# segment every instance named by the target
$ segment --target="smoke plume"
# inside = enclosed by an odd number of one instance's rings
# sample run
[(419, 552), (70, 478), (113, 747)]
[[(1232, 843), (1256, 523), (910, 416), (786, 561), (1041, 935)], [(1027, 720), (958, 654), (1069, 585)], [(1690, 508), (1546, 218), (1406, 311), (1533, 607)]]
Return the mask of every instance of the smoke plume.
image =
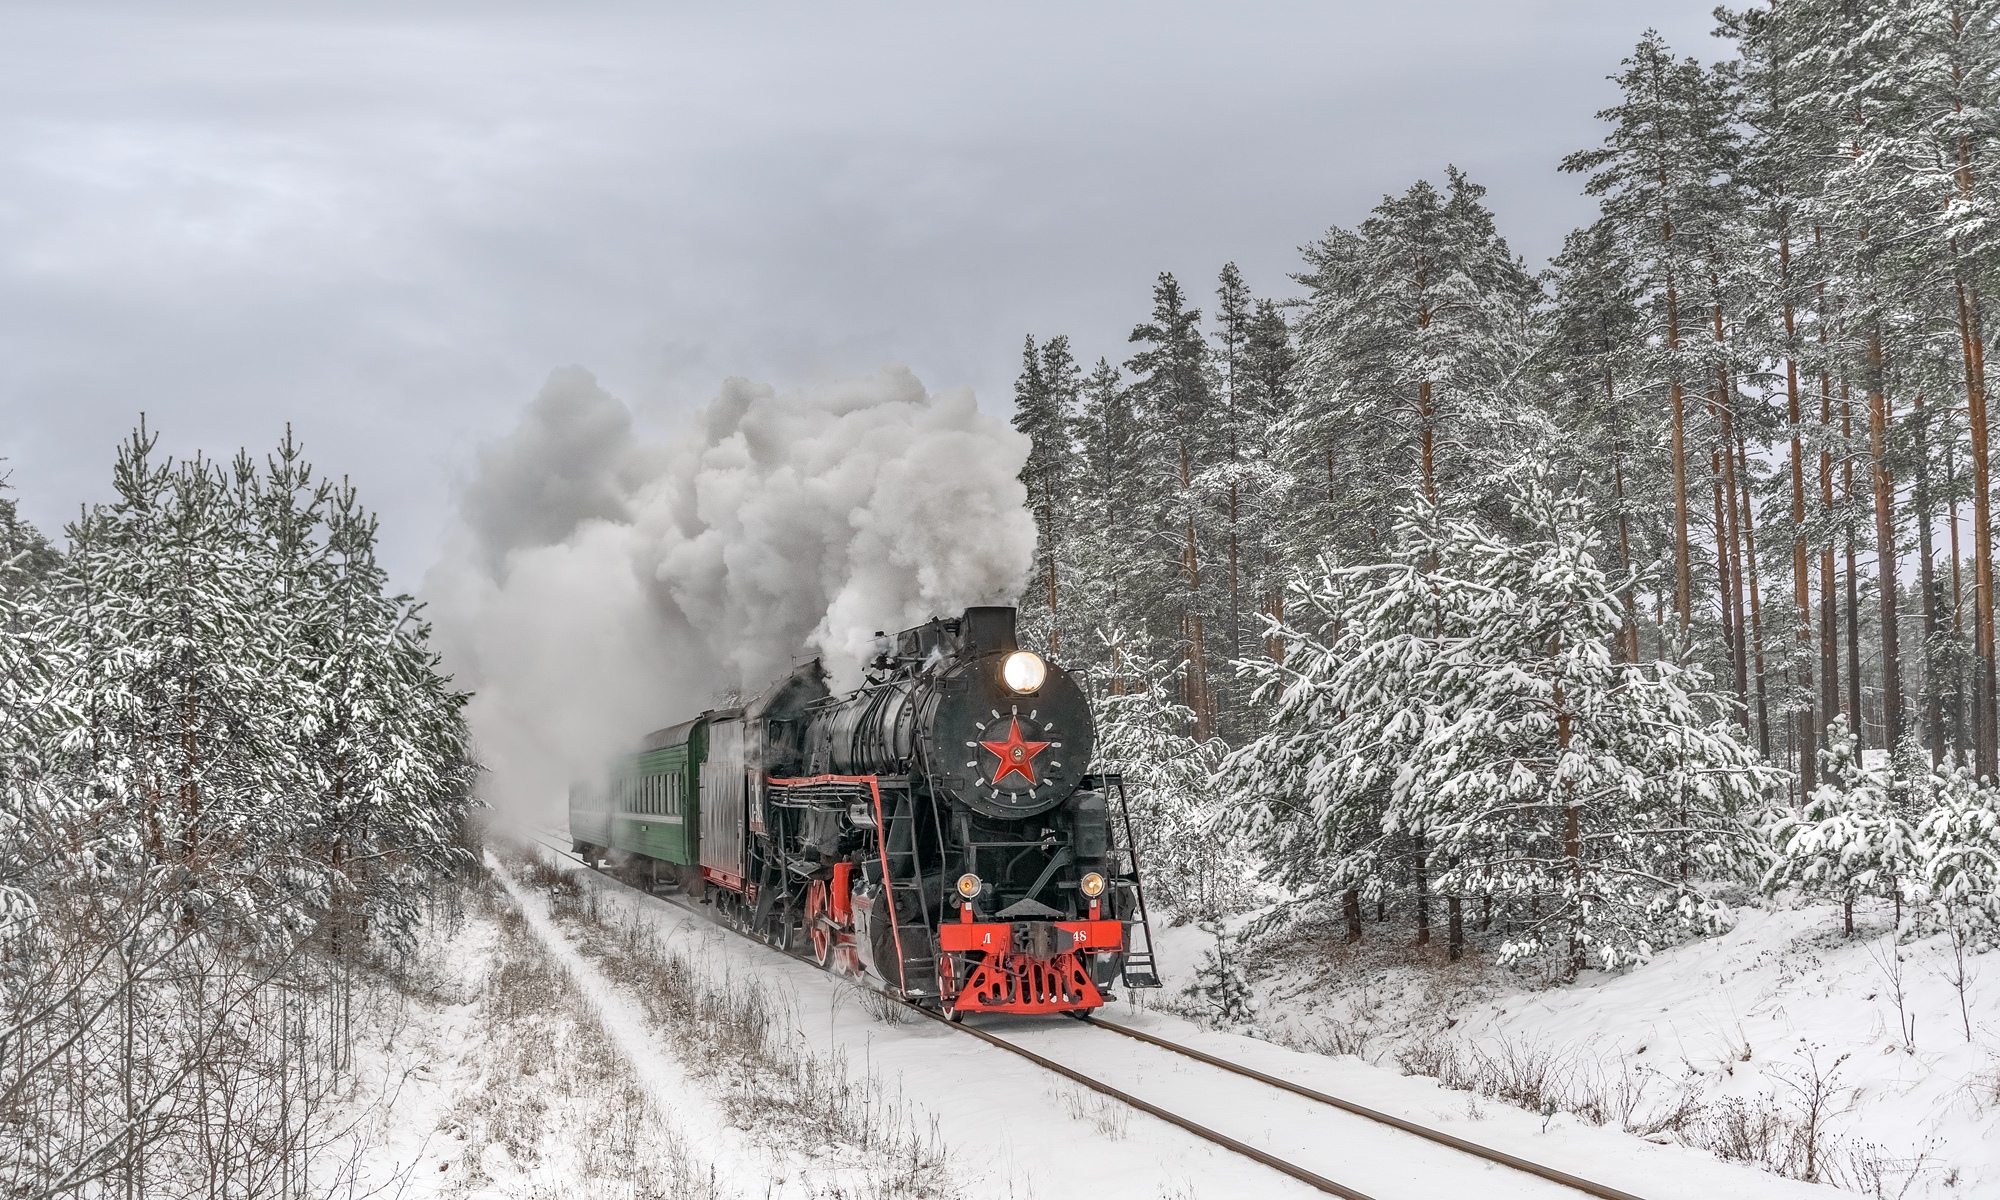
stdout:
[(628, 408), (579, 367), (555, 371), (514, 432), (479, 452), (474, 476), (459, 490), (456, 526), (424, 585), (447, 666), (475, 694), (469, 712), (493, 803), (537, 816), (559, 811), (569, 782), (593, 775), (646, 731), (694, 716), (730, 691), (755, 693), (805, 655), (821, 655), (838, 685), (856, 682), (874, 630), (900, 628), (974, 604), (1012, 602), (1031, 567), (1036, 536), (1019, 480), (1028, 440), (979, 410), (968, 388), (930, 394), (905, 367), (891, 366), (865, 380), (790, 393), (733, 377), (681, 435), (657, 444), (641, 439)]

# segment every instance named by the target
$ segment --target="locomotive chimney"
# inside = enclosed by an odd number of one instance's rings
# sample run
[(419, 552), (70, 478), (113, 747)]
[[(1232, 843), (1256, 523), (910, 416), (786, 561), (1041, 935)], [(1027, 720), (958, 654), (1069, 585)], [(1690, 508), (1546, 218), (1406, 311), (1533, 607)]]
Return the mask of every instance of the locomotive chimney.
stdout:
[(976, 655), (1000, 652), (1010, 652), (1018, 648), (1016, 637), (1016, 609), (1010, 606), (977, 606), (965, 609), (961, 623), (961, 640), (968, 654)]

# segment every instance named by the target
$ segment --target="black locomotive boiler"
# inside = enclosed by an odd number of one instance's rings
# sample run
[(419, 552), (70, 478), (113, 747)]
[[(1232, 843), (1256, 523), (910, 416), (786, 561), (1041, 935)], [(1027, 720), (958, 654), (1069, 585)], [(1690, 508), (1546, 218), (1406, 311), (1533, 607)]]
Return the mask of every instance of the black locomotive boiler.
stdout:
[(716, 710), (653, 734), (599, 786), (571, 790), (571, 838), (580, 854), (660, 888), (677, 888), (713, 904), (726, 920), (836, 972), (871, 979), (889, 993), (957, 1016), (970, 1011), (1085, 1012), (1103, 1004), (1110, 986), (1157, 987), (1142, 889), (1120, 778), (1091, 772), (1095, 728), (1085, 694), (1068, 671), (1017, 645), (1013, 608), (978, 607), (878, 640), (860, 689), (834, 696), (818, 659), (808, 662), (742, 707)]

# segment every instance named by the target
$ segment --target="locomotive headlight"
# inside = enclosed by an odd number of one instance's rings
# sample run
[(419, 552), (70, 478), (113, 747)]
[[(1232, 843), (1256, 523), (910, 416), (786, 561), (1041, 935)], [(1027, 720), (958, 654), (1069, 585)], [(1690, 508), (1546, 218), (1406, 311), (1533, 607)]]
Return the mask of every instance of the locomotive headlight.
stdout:
[(1002, 679), (1009, 688), (1018, 693), (1030, 693), (1036, 691), (1043, 683), (1046, 677), (1046, 664), (1039, 655), (1028, 651), (1016, 651), (1006, 657), (1002, 666)]
[(1106, 882), (1103, 876), (1096, 872), (1089, 872), (1084, 875), (1080, 881), (1079, 887), (1085, 896), (1095, 898), (1102, 894), (1105, 888)]
[(977, 875), (972, 873), (966, 873), (957, 880), (956, 887), (959, 894), (966, 900), (971, 900), (980, 895), (983, 890), (983, 883)]

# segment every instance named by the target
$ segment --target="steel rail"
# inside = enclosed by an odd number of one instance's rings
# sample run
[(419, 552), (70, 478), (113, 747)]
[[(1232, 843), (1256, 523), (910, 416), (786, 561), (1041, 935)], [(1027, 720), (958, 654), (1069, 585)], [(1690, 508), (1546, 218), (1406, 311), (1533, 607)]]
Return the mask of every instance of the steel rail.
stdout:
[[(1131, 1107), (1342, 1200), (1374, 1200), (1373, 1197), (1182, 1116), (1034, 1052), (987, 1031), (950, 1020), (943, 1015), (897, 997), (898, 1002), (911, 1011), (955, 1031), (964, 1033), (1029, 1061), (1042, 1068)], [(722, 925), (762, 947), (821, 969), (812, 959), (767, 943), (746, 931)], [(562, 857), (590, 869), (579, 857), (536, 831), (532, 834), (538, 843)], [(697, 909), (672, 897), (655, 896), (695, 915), (701, 915)]]
[(910, 1008), (932, 1020), (1026, 1059), (1041, 1067), (1231, 1151), (1344, 1200), (1373, 1200), (1365, 1194), (1177, 1114), (979, 1028), (951, 1021), (940, 1014), (909, 1003)]
[[(1112, 1031), (1374, 1122), (1605, 1200), (1643, 1200), (1628, 1193), (1324, 1093), (1129, 1027), (1085, 1015), (1080, 1018), (1087, 1025)], [(1088, 1088), (1342, 1200), (1374, 1200), (1370, 1196), (1182, 1116), (991, 1033), (898, 998), (906, 1008), (949, 1029), (965, 1033)], [(805, 955), (783, 949), (739, 929), (716, 922), (761, 946), (822, 970), (819, 964)], [(571, 850), (557, 846), (536, 832), (536, 841), (590, 870)], [(697, 916), (700, 910), (672, 898), (655, 896)]]
[(1642, 1200), (1636, 1195), (1590, 1180), (1349, 1101), (1133, 1028), (1087, 1015), (1080, 1019), (1090, 1025), (1115, 1032), (1204, 1063), (1448, 1147), (1554, 1182), (1605, 1200)]

